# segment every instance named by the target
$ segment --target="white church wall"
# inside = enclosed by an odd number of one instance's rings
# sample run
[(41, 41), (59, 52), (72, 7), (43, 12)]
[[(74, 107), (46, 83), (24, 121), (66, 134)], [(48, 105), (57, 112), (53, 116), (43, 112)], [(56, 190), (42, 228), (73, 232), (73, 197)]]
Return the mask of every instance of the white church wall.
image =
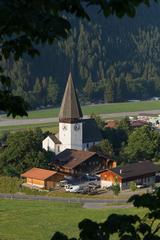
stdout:
[(62, 145), (59, 147), (61, 148), (60, 150), (62, 151), (68, 148), (69, 149), (73, 149), (82, 150), (82, 123), (77, 123), (79, 124), (73, 123), (61, 123), (60, 121), (59, 126), (59, 140), (61, 141)]
[(55, 152), (55, 144), (52, 139), (48, 136), (48, 137), (45, 138), (42, 142), (42, 148), (46, 150), (47, 151)]

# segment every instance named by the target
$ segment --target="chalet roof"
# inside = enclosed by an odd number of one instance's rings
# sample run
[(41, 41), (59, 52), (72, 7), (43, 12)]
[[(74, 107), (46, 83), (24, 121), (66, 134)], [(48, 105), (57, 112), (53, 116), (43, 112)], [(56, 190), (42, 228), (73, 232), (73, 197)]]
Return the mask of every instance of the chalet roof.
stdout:
[(140, 127), (145, 125), (149, 125), (148, 124), (146, 121), (140, 120), (133, 120), (135, 121), (131, 121), (130, 124), (132, 127)]
[(33, 168), (27, 171), (22, 174), (21, 173), (21, 177), (30, 178), (34, 179), (43, 180), (47, 179), (57, 173), (58, 172), (39, 168), (38, 168)]
[(82, 120), (83, 126), (83, 143), (96, 142), (98, 142), (102, 140), (102, 135), (99, 129), (95, 120), (96, 119), (90, 118), (92, 119), (84, 119)]
[(143, 112), (145, 113), (139, 113), (138, 116), (142, 116), (146, 117), (144, 116), (149, 117), (157, 117), (158, 115), (159, 114), (151, 113), (146, 112), (148, 113)]
[(71, 74), (70, 72), (68, 79), (65, 91), (62, 102), (60, 110), (59, 117), (60, 120), (75, 119), (79, 119), (83, 117), (82, 111), (80, 105), (75, 88), (72, 78)]
[(57, 137), (56, 135), (52, 134), (49, 135), (49, 136), (55, 144), (61, 144), (61, 142)]
[(110, 128), (117, 128), (118, 127), (118, 123), (120, 123), (116, 120), (106, 120), (105, 123), (106, 123), (105, 127)]
[(91, 158), (92, 157), (98, 155), (94, 152), (92, 152), (80, 150), (71, 149), (67, 149), (57, 155), (54, 161), (57, 165), (72, 169), (74, 168), (83, 162)]
[(129, 178), (141, 176), (158, 172), (159, 170), (159, 168), (151, 161), (144, 161), (140, 162), (127, 164), (122, 167), (118, 167), (110, 169), (110, 171), (111, 171), (122, 177), (124, 179), (129, 179)]

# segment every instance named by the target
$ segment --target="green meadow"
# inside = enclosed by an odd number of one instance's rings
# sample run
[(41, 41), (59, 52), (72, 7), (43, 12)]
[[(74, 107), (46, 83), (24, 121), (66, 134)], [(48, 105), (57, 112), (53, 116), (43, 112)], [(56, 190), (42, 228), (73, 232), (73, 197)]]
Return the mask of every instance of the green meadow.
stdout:
[[(109, 215), (113, 213), (126, 214), (137, 214), (142, 215), (146, 214), (144, 209), (129, 208), (130, 209), (115, 209), (111, 206), (110, 208), (104, 209), (85, 209), (79, 204), (62, 203), (58, 203), (43, 201), (37, 201), (15, 200), (0, 200), (0, 239), (7, 240), (50, 240), (55, 231), (60, 231), (66, 234), (71, 237), (78, 236), (78, 223), (85, 218), (88, 218), (98, 222), (104, 221)], [(112, 239), (116, 240), (116, 235)]]
[[(98, 104), (94, 104), (90, 105), (82, 106), (82, 110), (84, 115), (89, 115), (93, 113), (98, 114), (96, 115), (101, 114), (127, 112), (144, 111), (155, 110), (159, 110), (160, 108), (160, 101), (141, 101), (137, 102), (132, 102), (118, 103)], [(39, 110), (29, 112), (28, 117), (29, 119), (38, 118), (43, 118), (58, 117), (59, 112), (59, 108), (53, 108), (49, 109)]]
[[(150, 110), (156, 110), (160, 109), (160, 101), (141, 101), (139, 102), (132, 102), (118, 103), (100, 104), (83, 106), (82, 109), (84, 115), (89, 115), (93, 113), (98, 114), (116, 113), (123, 112), (130, 112)], [(29, 112), (29, 118), (42, 118), (57, 117), (59, 112), (59, 108), (54, 108), (56, 109), (48, 109), (35, 111)]]
[(43, 124), (34, 124), (24, 125), (10, 126), (6, 126), (0, 127), (0, 135), (1, 137), (3, 133), (8, 132), (14, 132), (22, 130), (28, 130), (37, 128), (37, 127), (42, 129), (43, 132), (48, 131), (53, 132), (51, 133), (56, 133), (58, 130), (58, 123), (43, 123), (45, 124), (41, 123)]

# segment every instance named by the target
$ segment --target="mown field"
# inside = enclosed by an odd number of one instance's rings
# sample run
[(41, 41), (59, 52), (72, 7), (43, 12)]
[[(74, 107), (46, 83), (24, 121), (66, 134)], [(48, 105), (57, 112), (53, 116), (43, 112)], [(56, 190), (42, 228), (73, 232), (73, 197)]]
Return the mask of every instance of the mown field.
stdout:
[[(122, 112), (139, 111), (144, 110), (142, 111), (149, 110), (153, 110), (160, 109), (160, 101), (142, 101), (138, 102), (134, 102), (118, 103), (103, 104), (93, 105), (83, 106), (82, 108), (83, 114), (88, 115), (92, 114), (93, 113), (97, 114)], [(59, 108), (55, 108), (57, 109), (51, 109), (35, 111), (29, 112), (29, 118), (40, 118), (57, 117), (59, 112)]]
[(0, 127), (0, 136), (4, 135), (3, 134), (3, 133), (8, 132), (14, 132), (22, 130), (26, 130), (33, 129), (37, 128), (37, 127), (42, 129), (43, 133), (45, 131), (49, 131), (53, 133), (56, 133), (58, 130), (58, 123), (45, 123), (43, 124), (36, 124), (24, 125), (10, 126), (6, 126)]
[[(159, 110), (160, 108), (160, 101), (141, 101), (137, 102), (133, 102), (117, 103), (102, 104), (90, 105), (83, 106), (82, 109), (84, 115), (89, 115), (93, 113), (98, 114), (116, 113), (125, 112), (145, 111), (150, 110)], [(29, 112), (29, 114), (28, 118), (32, 119), (35, 118), (43, 118), (58, 117), (59, 112), (59, 108), (50, 108), (52, 109), (48, 109), (33, 111)]]
[[(71, 237), (78, 235), (78, 224), (82, 219), (87, 218), (100, 222), (104, 221), (107, 217), (109, 215), (113, 213), (128, 214), (135, 214), (144, 215), (145, 210), (135, 209), (136, 208), (123, 209), (113, 209), (112, 205), (110, 209), (85, 209), (79, 204), (74, 204), (58, 203), (43, 201), (37, 201), (15, 200), (0, 200), (0, 239), (7, 240), (49, 240), (54, 232), (59, 231), (63, 232)], [(116, 240), (116, 235), (112, 239)]]

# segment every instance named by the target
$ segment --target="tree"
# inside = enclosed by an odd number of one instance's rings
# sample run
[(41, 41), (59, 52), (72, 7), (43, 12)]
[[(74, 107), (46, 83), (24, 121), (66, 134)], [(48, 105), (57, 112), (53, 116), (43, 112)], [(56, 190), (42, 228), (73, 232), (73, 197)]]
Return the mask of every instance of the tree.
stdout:
[(105, 125), (106, 125), (104, 120), (98, 115), (97, 115), (94, 113), (92, 113), (90, 117), (94, 119), (95, 119), (96, 122), (98, 127), (101, 131), (104, 131), (105, 127)]
[(0, 153), (0, 173), (5, 175), (12, 176), (20, 176), (21, 173), (30, 168), (43, 166), (47, 167), (47, 165), (50, 155), (42, 149), (41, 144), (44, 137), (42, 132), (39, 128), (34, 130), (22, 131), (10, 134), (7, 139), (7, 143), (6, 141), (7, 147), (1, 152)]
[(132, 182), (134, 181), (130, 182), (129, 186), (131, 190), (132, 191), (136, 191), (137, 187), (136, 182)]
[(93, 92), (94, 90), (94, 86), (92, 81), (89, 77), (84, 88), (84, 92), (86, 96), (87, 99), (91, 101), (92, 99)]
[(127, 117), (123, 118), (123, 119), (119, 121), (118, 128), (124, 130), (127, 135), (129, 135), (129, 134), (131, 131), (131, 126), (130, 121), (128, 117)]
[(130, 160), (128, 161), (133, 161), (149, 159), (153, 159), (159, 152), (159, 146), (160, 138), (159, 133), (154, 130), (151, 130), (150, 127), (146, 126), (144, 126), (135, 130), (130, 134), (128, 139), (128, 143), (124, 148), (123, 153), (126, 159)]
[(54, 106), (56, 104), (58, 95), (58, 86), (54, 79), (50, 76), (48, 82), (47, 91), (48, 103), (53, 105)]
[[(148, 193), (141, 195), (135, 195), (131, 197), (128, 201), (133, 203), (134, 207), (139, 208), (146, 208), (146, 214), (143, 216), (133, 215), (129, 215), (111, 214), (104, 222), (100, 223), (87, 219), (82, 220), (79, 224), (79, 228), (80, 232), (78, 238), (72, 238), (72, 240), (81, 239), (82, 240), (108, 240), (112, 239), (112, 235), (116, 234), (116, 239), (119, 240), (160, 240), (160, 235), (159, 237), (160, 229), (160, 222), (159, 224), (160, 218), (160, 187), (152, 193)], [(71, 239), (62, 233), (58, 232), (53, 235), (52, 240), (71, 240)]]
[[(90, 20), (86, 8), (91, 5), (95, 5), (102, 11), (105, 16), (114, 15), (121, 17), (125, 15), (132, 17), (135, 15), (137, 6), (143, 3), (149, 6), (149, 0), (131, 0), (127, 1), (121, 0), (117, 2), (113, 0), (105, 1), (106, 0), (98, 1), (89, 0), (79, 1), (68, 1), (64, 0), (60, 1), (43, 0), (39, 2), (35, 0), (30, 1), (24, 0), (2, 0), (0, 4), (0, 33), (1, 51), (0, 60), (3, 56), (6, 60), (12, 55), (15, 59), (19, 59), (24, 54), (28, 54), (32, 57), (40, 53), (39, 52), (36, 46), (42, 43), (47, 42), (51, 44), (56, 39), (66, 38), (68, 36), (71, 26), (68, 19), (61, 13), (68, 13)], [(22, 97), (14, 96), (10, 88), (11, 84), (11, 79), (5, 76), (1, 67), (0, 69), (0, 81), (5, 89), (1, 88), (0, 91), (0, 109), (15, 117), (17, 115), (21, 116), (26, 115), (27, 104)]]
[(99, 144), (98, 144), (94, 146), (93, 146), (89, 149), (92, 151), (94, 151), (105, 156), (112, 157), (113, 155), (113, 151), (112, 146), (107, 139), (102, 140)]
[(117, 178), (115, 178), (115, 181), (111, 187), (112, 192), (113, 190), (114, 195), (118, 196), (118, 195), (120, 192), (120, 185)]
[(33, 89), (33, 93), (36, 99), (39, 104), (38, 103), (39, 107), (41, 105), (42, 97), (41, 99), (42, 91), (42, 86), (41, 82), (39, 78), (37, 78), (34, 85)]

